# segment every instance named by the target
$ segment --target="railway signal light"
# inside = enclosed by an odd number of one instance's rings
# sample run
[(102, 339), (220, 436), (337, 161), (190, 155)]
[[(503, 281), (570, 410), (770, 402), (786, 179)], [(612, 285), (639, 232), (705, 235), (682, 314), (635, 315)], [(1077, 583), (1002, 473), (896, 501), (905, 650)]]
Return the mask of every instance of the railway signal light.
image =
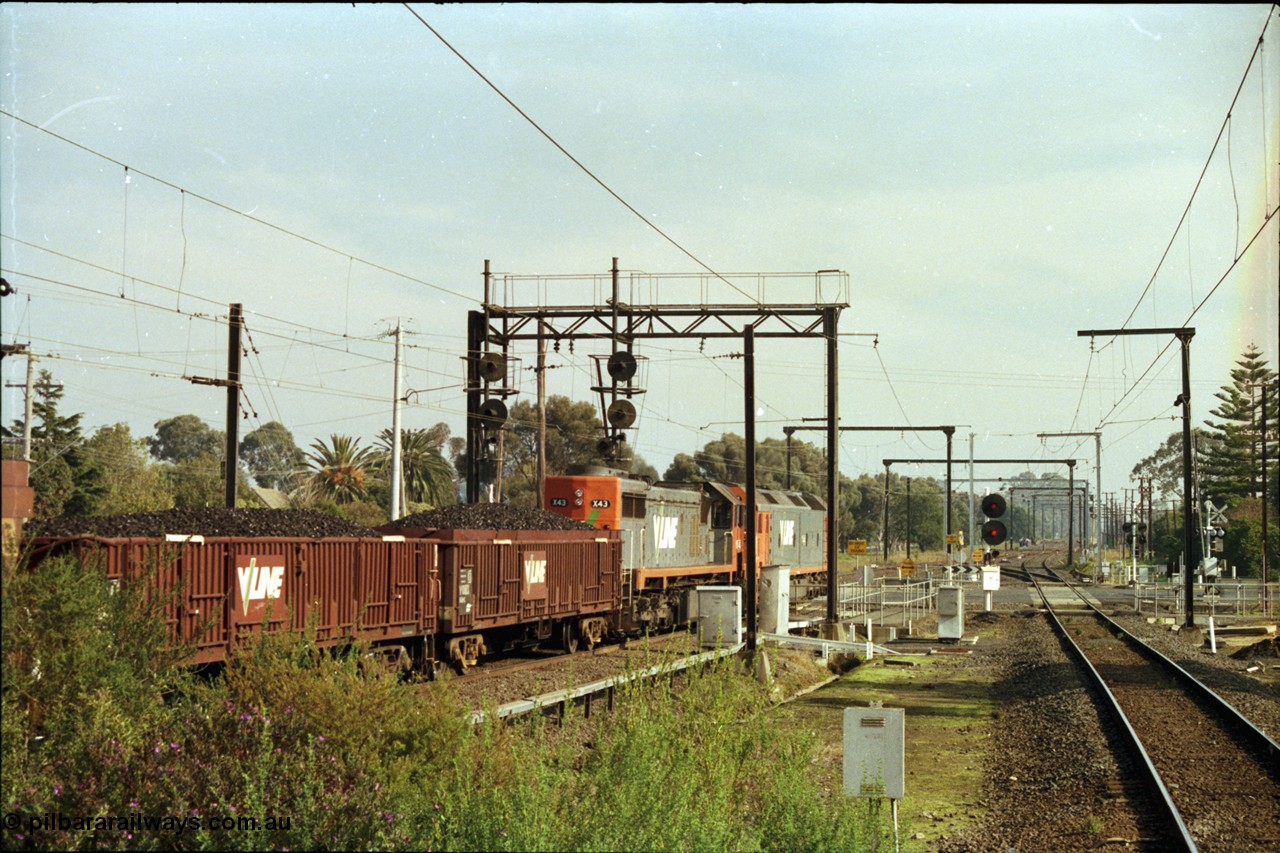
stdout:
[(486, 429), (499, 429), (504, 426), (508, 417), (508, 412), (504, 403), (500, 399), (492, 398), (482, 404), (478, 413), (482, 426)]
[(1006, 526), (1003, 521), (997, 520), (1006, 513), (1007, 505), (1003, 496), (997, 493), (992, 493), (983, 498), (980, 505), (981, 511), (986, 517), (981, 527), (981, 538), (984, 543), (994, 546), (1002, 544), (1006, 540), (1008, 533)]
[(501, 353), (487, 352), (479, 356), (477, 371), (481, 379), (486, 382), (495, 382), (506, 378), (507, 365), (505, 357)]
[(611, 403), (607, 410), (606, 416), (610, 426), (616, 429), (623, 429), (632, 425), (636, 417), (636, 411), (634, 406), (629, 400), (619, 399)]
[(628, 382), (635, 374), (638, 366), (636, 359), (629, 351), (616, 351), (609, 357), (606, 367), (608, 373), (612, 379), (622, 382)]

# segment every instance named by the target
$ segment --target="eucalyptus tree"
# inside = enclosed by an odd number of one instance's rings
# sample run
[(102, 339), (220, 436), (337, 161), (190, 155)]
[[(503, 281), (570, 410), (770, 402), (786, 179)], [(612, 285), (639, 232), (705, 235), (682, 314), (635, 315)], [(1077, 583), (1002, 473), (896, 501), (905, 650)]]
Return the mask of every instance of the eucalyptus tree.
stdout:
[(293, 490), (301, 479), (308, 459), (303, 451), (297, 447), (292, 434), (284, 425), (277, 421), (271, 421), (245, 435), (240, 445), (240, 457), (259, 487), (276, 489), (287, 493)]

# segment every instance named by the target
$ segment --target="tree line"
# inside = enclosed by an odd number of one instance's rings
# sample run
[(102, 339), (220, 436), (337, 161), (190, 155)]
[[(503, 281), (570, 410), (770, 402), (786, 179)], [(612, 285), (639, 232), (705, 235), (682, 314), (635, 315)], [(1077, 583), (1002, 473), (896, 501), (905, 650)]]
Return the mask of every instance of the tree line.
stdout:
[[(1201, 426), (1192, 429), (1192, 506), (1198, 520), (1202, 516), (1206, 500), (1224, 510), (1229, 522), (1219, 556), (1235, 567), (1239, 576), (1256, 577), (1261, 573), (1262, 517), (1267, 512), (1271, 579), (1276, 579), (1275, 556), (1280, 550), (1280, 453), (1277, 442), (1280, 431), (1280, 394), (1276, 372), (1269, 368), (1258, 347), (1250, 343), (1237, 360), (1228, 380), (1214, 395), (1216, 402)], [(1154, 493), (1152, 547), (1159, 561), (1175, 560), (1182, 554), (1183, 438), (1179, 429), (1132, 469), (1132, 480), (1149, 479)], [(1267, 482), (1264, 496), (1262, 484), (1264, 436), (1267, 449)], [(1205, 522), (1197, 520), (1194, 535), (1198, 554), (1201, 550), (1201, 530)]]

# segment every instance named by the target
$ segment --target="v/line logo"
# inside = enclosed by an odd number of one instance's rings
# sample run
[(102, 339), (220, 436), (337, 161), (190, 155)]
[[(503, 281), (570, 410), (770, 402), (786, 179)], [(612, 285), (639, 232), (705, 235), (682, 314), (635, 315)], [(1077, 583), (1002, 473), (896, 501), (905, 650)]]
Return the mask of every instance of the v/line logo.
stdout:
[(784, 519), (779, 521), (779, 532), (780, 544), (784, 546), (795, 546), (795, 525), (796, 523), (794, 519)]
[(243, 613), (247, 616), (251, 603), (281, 598), (284, 573), (284, 566), (258, 566), (256, 556), (245, 566), (237, 566), (237, 570)]
[(654, 525), (655, 545), (658, 550), (670, 550), (676, 548), (679, 521), (679, 517), (654, 516)]

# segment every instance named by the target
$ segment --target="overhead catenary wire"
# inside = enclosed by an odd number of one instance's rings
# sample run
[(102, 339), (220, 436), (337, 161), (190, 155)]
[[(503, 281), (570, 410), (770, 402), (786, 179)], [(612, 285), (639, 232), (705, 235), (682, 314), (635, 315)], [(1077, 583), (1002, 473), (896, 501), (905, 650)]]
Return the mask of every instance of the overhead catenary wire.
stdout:
[[(1120, 328), (1126, 328), (1151, 289), (1177, 238), (1179, 232), (1187, 221), (1198, 192), (1211, 165), (1215, 154), (1224, 136), (1228, 133), (1232, 114), (1248, 79), (1249, 73), (1262, 49), (1266, 32), (1273, 16), (1269, 14), (1249, 59), (1208, 156), (1175, 228), (1173, 234), (1147, 284)], [(1112, 337), (1101, 349), (1108, 347), (1116, 338)], [(1240, 257), (1237, 252), (1236, 261)], [(1265, 219), (1270, 220), (1270, 214)]]
[[(192, 319), (197, 319), (221, 325), (227, 322), (225, 315), (218, 313), (192, 312), (128, 296), (114, 296), (92, 288), (66, 281), (19, 271), (3, 266), (3, 272), (94, 296), (113, 303), (121, 302)], [(338, 333), (284, 320), (279, 320), (303, 331), (331, 336), (334, 344), (314, 340), (300, 342), (305, 346), (358, 357), (383, 365), (391, 365), (392, 359), (353, 351), (336, 346), (343, 341), (359, 341), (369, 343), (383, 343), (377, 336), (349, 337)], [(259, 335), (297, 343), (297, 339), (269, 329), (259, 329)], [(409, 348), (428, 350), (432, 348), (418, 345), (405, 345)], [(256, 315), (274, 321), (278, 319), (265, 315)], [(121, 351), (111, 351), (120, 355), (128, 354)], [(222, 303), (206, 300), (221, 307)]]
[(734, 290), (759, 304), (759, 300), (755, 299), (708, 265), (637, 210), (565, 148), (472, 63), (407, 3), (403, 6), (450, 51), (526, 121), (583, 172), (637, 218), (679, 251), (717, 279), (727, 284)]
[(22, 124), (51, 136), (78, 149), (107, 161), (169, 188), (186, 194), (205, 203), (341, 257), (355, 259), (371, 268), (458, 298), (470, 303), (479, 304), (479, 299), (441, 286), (420, 278), (362, 258), (291, 230), (218, 201), (126, 164), (92, 148), (56, 133), (43, 126), (37, 125), (0, 107), (0, 114)]
[[(1240, 225), (1239, 203), (1236, 194), (1233, 170), (1230, 163), (1230, 132), (1232, 116), (1257, 58), (1262, 53), (1266, 32), (1277, 6), (1273, 5), (1253, 50), (1201, 172), (1171, 237), (1146, 286), (1120, 328), (1126, 328), (1151, 290), (1180, 233), (1189, 230), (1189, 215), (1219, 146), (1225, 136), (1227, 140), (1228, 164), (1231, 179), (1232, 197), (1235, 204), (1236, 234), (1231, 262), (1210, 290), (1194, 306), (1182, 323), (1185, 328), (1232, 274), (1275, 217), (1276, 210), (1265, 210), (1261, 223), (1243, 248), (1240, 247), (1239, 229)], [(1114, 402), (1110, 410), (1099, 419), (1097, 428), (1101, 429), (1172, 347), (1174, 341), (1170, 339), (1157, 353), (1151, 362)], [(1263, 107), (1264, 165), (1266, 161), (1265, 152), (1266, 104), (1264, 99)], [(1097, 353), (1106, 349), (1118, 339), (1118, 334), (1096, 349)], [(1270, 192), (1268, 188), (1266, 205), (1270, 205)], [(1095, 352), (1091, 344), (1091, 361)], [(1190, 255), (1190, 241), (1188, 236), (1188, 252)], [(1191, 296), (1194, 302), (1194, 283)], [(1188, 260), (1190, 275), (1190, 256)]]

